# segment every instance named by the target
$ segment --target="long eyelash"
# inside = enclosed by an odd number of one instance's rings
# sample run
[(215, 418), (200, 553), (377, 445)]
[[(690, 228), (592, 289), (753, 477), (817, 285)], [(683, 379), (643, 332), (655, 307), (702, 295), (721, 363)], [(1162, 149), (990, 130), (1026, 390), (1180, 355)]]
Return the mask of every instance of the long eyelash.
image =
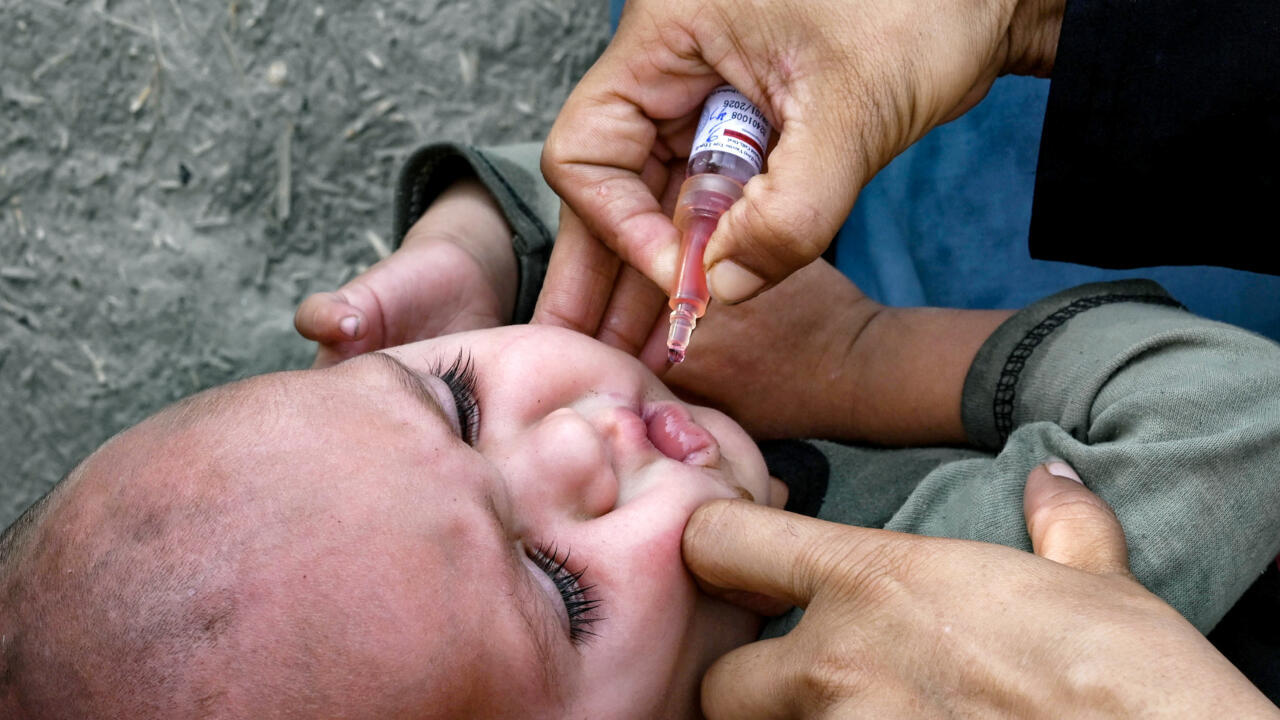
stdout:
[(597, 635), (590, 628), (599, 618), (594, 611), (600, 606), (600, 600), (591, 595), (595, 585), (581, 585), (581, 579), (586, 569), (585, 567), (575, 572), (567, 569), (570, 555), (569, 551), (565, 551), (562, 557), (558, 553), (557, 548), (554, 544), (550, 546), (540, 545), (532, 550), (531, 558), (538, 567), (548, 575), (560, 593), (565, 605), (569, 620), (571, 642), (578, 645)]
[(480, 420), (480, 410), (477, 399), (476, 375), (470, 354), (460, 350), (450, 366), (444, 367), (443, 363), (438, 361), (432, 372), (446, 384), (452, 394), (457, 411), (463, 439), (468, 445), (474, 445), (478, 437)]

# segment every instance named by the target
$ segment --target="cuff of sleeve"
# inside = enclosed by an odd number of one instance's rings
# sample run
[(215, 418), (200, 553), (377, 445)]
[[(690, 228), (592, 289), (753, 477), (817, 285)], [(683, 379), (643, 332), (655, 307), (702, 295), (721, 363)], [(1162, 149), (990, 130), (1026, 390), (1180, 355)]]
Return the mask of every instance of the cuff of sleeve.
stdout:
[(518, 284), (512, 323), (526, 323), (531, 317), (547, 266), (554, 239), (554, 229), (545, 220), (549, 213), (541, 178), (528, 167), (535, 168), (540, 145), (529, 144), (496, 150), (484, 150), (470, 146), (451, 143), (441, 143), (424, 147), (415, 152), (403, 166), (396, 186), (393, 237), (398, 246), (412, 226), (440, 194), (453, 183), (463, 177), (476, 177), (494, 197), (513, 232), (512, 243), (518, 266)]
[[(1072, 368), (1088, 368), (1094, 376), (1099, 364), (1113, 361), (1117, 343), (1131, 345), (1138, 339), (1127, 332), (1123, 304), (1159, 305), (1186, 310), (1158, 284), (1147, 280), (1128, 280), (1087, 284), (1052, 295), (1027, 307), (1006, 320), (981, 347), (966, 377), (962, 405), (963, 422), (970, 442), (977, 447), (998, 451), (1018, 425), (1050, 418), (1071, 431), (1070, 410), (1052, 399), (1080, 396), (1067, 390), (1080, 380), (1067, 372)], [(1038, 395), (1028, 403), (1027, 386), (1035, 387)], [(1036, 418), (1019, 409), (1036, 407)], [(1107, 307), (1108, 312), (1089, 312)], [(1096, 363), (1091, 363), (1088, 356), (1096, 356)]]

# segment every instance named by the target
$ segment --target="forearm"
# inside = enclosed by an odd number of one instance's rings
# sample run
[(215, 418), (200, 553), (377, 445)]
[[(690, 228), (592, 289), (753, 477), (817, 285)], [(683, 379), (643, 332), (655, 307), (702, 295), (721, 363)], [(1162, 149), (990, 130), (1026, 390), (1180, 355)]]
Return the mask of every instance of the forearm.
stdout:
[(497, 293), (503, 317), (510, 318), (513, 312), (518, 281), (516, 258), (511, 242), (512, 232), (492, 194), (472, 175), (459, 179), (439, 194), (406, 234), (401, 243), (400, 252), (412, 252), (433, 243), (450, 243), (465, 253), (477, 265), (490, 287)]
[(495, 204), (510, 230), (505, 238), (508, 248), (514, 252), (517, 275), (513, 313), (507, 317), (510, 322), (525, 322), (531, 316), (536, 298), (542, 284), (558, 221), (559, 201), (542, 180), (538, 167), (540, 144), (530, 143), (483, 149), (455, 143), (439, 143), (420, 148), (404, 165), (396, 187), (394, 237), (407, 239), (410, 230), (443, 193), (462, 179), (474, 178)]
[(980, 347), (1012, 311), (987, 311), (934, 308), (889, 308), (872, 304), (849, 318), (851, 339), (841, 375), (845, 387), (843, 416), (844, 432), (833, 437), (890, 445), (930, 445), (961, 444), (966, 441), (961, 410), (965, 378)]
[(1003, 70), (1007, 74), (1030, 75), (1041, 77), (1050, 77), (1054, 66), (1065, 10), (1066, 0), (1021, 0), (1015, 8), (1007, 37), (1008, 57)]

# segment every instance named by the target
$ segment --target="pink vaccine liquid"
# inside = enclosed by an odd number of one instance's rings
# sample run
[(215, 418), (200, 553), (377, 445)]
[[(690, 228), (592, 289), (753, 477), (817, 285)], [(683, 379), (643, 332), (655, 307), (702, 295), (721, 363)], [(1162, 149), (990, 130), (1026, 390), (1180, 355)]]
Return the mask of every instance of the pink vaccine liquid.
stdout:
[(682, 236), (680, 253), (681, 263), (676, 289), (670, 296), (669, 306), (672, 310), (667, 344), (669, 361), (677, 364), (684, 360), (697, 319), (704, 315), (709, 299), (703, 256), (707, 243), (720, 217), (742, 194), (743, 185), (761, 169), (770, 127), (761, 113), (731, 86), (722, 86), (711, 93), (705, 105), (687, 170), (689, 176), (681, 188), (673, 221)]

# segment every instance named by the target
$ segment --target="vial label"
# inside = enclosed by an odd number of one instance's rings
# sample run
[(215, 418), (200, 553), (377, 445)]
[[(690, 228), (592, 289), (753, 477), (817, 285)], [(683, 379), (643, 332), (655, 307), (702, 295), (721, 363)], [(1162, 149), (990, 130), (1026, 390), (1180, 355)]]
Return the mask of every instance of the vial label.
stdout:
[(761, 112), (744, 96), (729, 84), (714, 89), (705, 102), (690, 157), (706, 151), (717, 151), (729, 153), (752, 164), (756, 173), (762, 169), (766, 145), (770, 131), (770, 125)]

